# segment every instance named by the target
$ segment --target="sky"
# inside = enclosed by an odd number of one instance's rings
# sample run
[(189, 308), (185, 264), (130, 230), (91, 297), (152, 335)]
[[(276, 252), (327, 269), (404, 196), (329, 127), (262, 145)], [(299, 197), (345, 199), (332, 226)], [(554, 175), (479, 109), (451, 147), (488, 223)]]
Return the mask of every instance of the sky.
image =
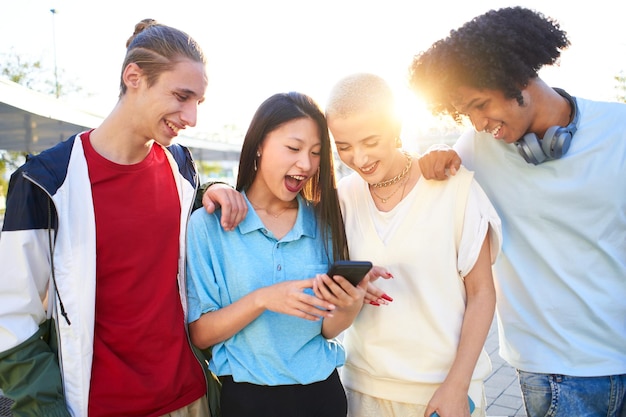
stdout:
[(323, 0), (303, 2), (292, 0), (157, 1), (153, 0), (102, 1), (84, 0), (5, 0), (0, 15), (0, 54), (13, 51), (28, 59), (39, 60), (52, 71), (56, 62), (60, 80), (68, 80), (81, 87), (81, 96), (67, 98), (87, 110), (106, 116), (118, 99), (120, 69), (125, 52), (125, 43), (137, 22), (148, 17), (185, 31), (198, 41), (208, 58), (209, 85), (205, 101), (200, 107), (198, 125), (192, 133), (224, 134), (224, 126), (233, 125), (244, 131), (258, 105), (273, 93), (295, 90), (312, 96), (322, 107), (333, 84), (344, 76), (356, 72), (373, 72), (387, 79), (394, 88), (403, 110), (404, 123), (428, 123), (414, 97), (406, 87), (407, 70), (413, 56), (470, 19), (491, 9), (519, 5), (534, 9), (557, 20), (569, 36), (572, 46), (563, 52), (559, 66), (542, 68), (539, 75), (550, 85), (563, 88), (572, 95), (601, 100), (615, 100), (616, 93), (614, 77), (626, 69), (626, 1), (596, 0), (573, 4), (564, 0), (524, 0), (520, 1), (458, 0), (439, 1), (397, 0)]

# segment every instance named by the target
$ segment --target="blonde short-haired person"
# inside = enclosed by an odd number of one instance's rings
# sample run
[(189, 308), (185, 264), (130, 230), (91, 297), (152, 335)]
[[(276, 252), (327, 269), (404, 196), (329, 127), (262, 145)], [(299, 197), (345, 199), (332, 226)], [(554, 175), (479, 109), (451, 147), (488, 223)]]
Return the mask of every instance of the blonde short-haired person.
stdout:
[(378, 287), (393, 298), (393, 302), (383, 308), (365, 304), (352, 326), (346, 330), (344, 339), (347, 355), (346, 363), (342, 370), (342, 379), (348, 393), (349, 415), (355, 417), (406, 416), (429, 416), (435, 412), (442, 416), (469, 416), (468, 394), (476, 405), (473, 416), (485, 416), (485, 400), (483, 380), (491, 371), (490, 361), (483, 347), (494, 315), (495, 295), (491, 266), (499, 252), (501, 236), (500, 219), (471, 172), (463, 169), (451, 182), (426, 181), (421, 175), (415, 156), (401, 148), (401, 123), (395, 116), (393, 95), (388, 83), (374, 74), (360, 73), (342, 78), (332, 90), (325, 109), (329, 125), (340, 159), (355, 172), (340, 180), (338, 190), (351, 257), (358, 259), (367, 259), (388, 269), (394, 278), (375, 281)]

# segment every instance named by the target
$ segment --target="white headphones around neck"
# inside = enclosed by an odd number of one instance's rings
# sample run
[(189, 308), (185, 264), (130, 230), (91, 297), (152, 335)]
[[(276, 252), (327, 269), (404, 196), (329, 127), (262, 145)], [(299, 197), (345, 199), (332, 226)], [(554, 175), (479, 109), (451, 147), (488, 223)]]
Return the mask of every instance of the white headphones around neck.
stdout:
[(527, 133), (522, 138), (515, 142), (515, 144), (521, 156), (529, 163), (536, 165), (549, 160), (559, 159), (568, 151), (573, 136), (577, 130), (577, 126), (579, 119), (579, 114), (575, 97), (570, 96), (567, 92), (559, 88), (554, 88), (555, 91), (568, 100), (571, 106), (573, 114), (572, 120), (566, 127), (557, 126), (553, 126), (547, 129), (543, 139), (539, 139), (534, 133)]

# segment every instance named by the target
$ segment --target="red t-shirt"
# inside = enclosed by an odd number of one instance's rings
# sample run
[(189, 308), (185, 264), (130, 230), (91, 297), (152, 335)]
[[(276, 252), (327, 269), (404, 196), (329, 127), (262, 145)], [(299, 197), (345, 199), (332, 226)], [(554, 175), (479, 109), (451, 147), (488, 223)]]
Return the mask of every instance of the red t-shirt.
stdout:
[(96, 228), (96, 288), (94, 348), (89, 399), (89, 416), (160, 416), (190, 404), (205, 394), (205, 381), (201, 366), (189, 346), (177, 280), (179, 256), (179, 239), (181, 208), (173, 174), (163, 149), (155, 144), (147, 157), (139, 163), (131, 165), (119, 165), (104, 158), (92, 148), (88, 134), (82, 136), (92, 188)]

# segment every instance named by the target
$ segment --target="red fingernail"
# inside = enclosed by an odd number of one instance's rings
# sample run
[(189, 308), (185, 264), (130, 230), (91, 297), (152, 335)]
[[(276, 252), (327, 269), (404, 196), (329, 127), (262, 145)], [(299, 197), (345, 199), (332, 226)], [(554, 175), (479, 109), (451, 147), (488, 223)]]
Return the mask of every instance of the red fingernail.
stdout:
[(369, 303), (374, 306), (380, 306), (380, 304), (374, 301), (370, 301)]
[(388, 271), (386, 275), (391, 278), (394, 278), (392, 274), (389, 272)]
[(394, 300), (389, 296), (386, 294), (382, 294), (381, 298), (383, 298), (383, 299), (391, 302), (392, 301)]

